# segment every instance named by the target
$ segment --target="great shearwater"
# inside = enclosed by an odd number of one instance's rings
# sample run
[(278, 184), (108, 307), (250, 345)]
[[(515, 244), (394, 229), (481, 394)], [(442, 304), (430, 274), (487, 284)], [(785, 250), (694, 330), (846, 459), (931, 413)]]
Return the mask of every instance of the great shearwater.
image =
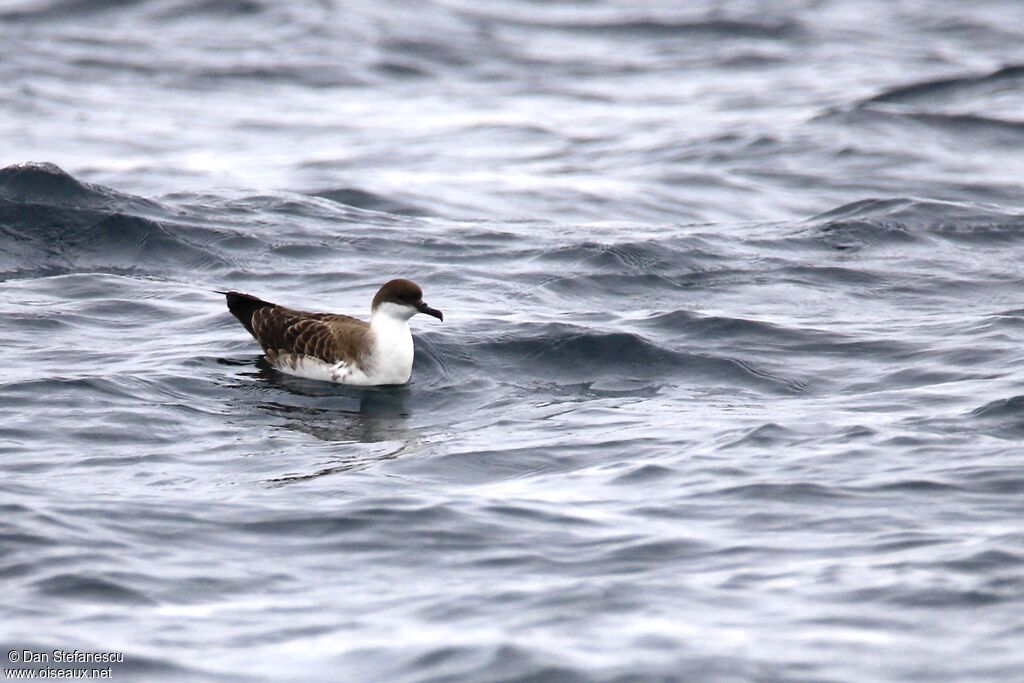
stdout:
[(442, 312), (427, 305), (423, 300), (421, 287), (408, 279), (395, 279), (384, 284), (372, 300), (370, 323), (346, 315), (304, 312), (283, 307), (240, 292), (225, 291), (228, 309), (260, 344), (270, 364), (280, 371), (298, 376), (344, 384), (369, 386), (406, 383), (410, 379), (414, 354), (413, 341), (408, 322), (416, 313), (425, 313), (444, 321)]

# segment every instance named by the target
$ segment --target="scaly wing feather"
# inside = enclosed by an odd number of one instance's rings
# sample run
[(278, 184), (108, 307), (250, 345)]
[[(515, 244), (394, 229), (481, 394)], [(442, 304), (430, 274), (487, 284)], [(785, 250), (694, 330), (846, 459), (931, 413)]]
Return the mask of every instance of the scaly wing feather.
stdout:
[(317, 359), (329, 364), (359, 365), (362, 359), (354, 350), (360, 347), (359, 343), (369, 328), (365, 322), (344, 315), (309, 313), (275, 306), (262, 308), (253, 313), (252, 322), (254, 335), (273, 364), (279, 356), (301, 357), (305, 356)]

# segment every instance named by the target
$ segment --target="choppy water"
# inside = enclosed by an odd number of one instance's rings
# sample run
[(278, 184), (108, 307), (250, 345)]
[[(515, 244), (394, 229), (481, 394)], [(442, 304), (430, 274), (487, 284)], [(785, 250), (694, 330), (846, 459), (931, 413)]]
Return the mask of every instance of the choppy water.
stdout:
[[(1024, 667), (1024, 163), (1024, 5), (1014, 2), (522, 2), (479, 0), (341, 2), (18, 0), (0, 6), (0, 340), (4, 362), (0, 391), (0, 642), (7, 647), (124, 652), (114, 680), (603, 681), (1019, 681)], [(363, 314), (377, 285), (393, 275), (416, 278), (446, 320), (414, 319), (418, 350), (409, 387), (359, 390), (281, 376), (270, 369), (212, 289), (234, 287), (297, 307)]]

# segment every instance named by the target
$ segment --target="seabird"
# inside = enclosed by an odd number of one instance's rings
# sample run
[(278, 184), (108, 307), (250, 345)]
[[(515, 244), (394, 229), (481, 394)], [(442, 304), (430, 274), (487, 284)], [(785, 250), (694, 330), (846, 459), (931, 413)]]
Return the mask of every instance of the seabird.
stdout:
[(236, 291), (225, 292), (228, 309), (260, 344), (270, 364), (280, 371), (298, 376), (344, 384), (369, 386), (406, 383), (410, 379), (414, 354), (413, 341), (408, 322), (416, 313), (424, 313), (444, 321), (442, 312), (427, 305), (423, 300), (421, 287), (408, 279), (394, 279), (384, 284), (372, 300), (370, 323), (346, 315), (305, 312), (291, 309)]

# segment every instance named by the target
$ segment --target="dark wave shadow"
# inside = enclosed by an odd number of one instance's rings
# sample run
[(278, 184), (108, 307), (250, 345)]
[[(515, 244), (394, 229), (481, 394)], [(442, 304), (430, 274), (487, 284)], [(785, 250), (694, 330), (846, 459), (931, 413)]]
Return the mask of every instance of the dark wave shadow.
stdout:
[(1024, 236), (1024, 216), (994, 205), (901, 197), (897, 198), (871, 198), (848, 203), (806, 220), (810, 227), (799, 232), (795, 239), (804, 239), (831, 249), (855, 251), (871, 247), (921, 245), (934, 238), (959, 242), (988, 243), (1002, 243), (1019, 240)]
[(902, 86), (896, 86), (863, 101), (863, 103), (875, 103), (926, 104), (942, 103), (956, 97), (975, 97), (1011, 87), (1019, 87), (1024, 80), (1024, 65), (1010, 65), (987, 74), (964, 76), (923, 81)]

